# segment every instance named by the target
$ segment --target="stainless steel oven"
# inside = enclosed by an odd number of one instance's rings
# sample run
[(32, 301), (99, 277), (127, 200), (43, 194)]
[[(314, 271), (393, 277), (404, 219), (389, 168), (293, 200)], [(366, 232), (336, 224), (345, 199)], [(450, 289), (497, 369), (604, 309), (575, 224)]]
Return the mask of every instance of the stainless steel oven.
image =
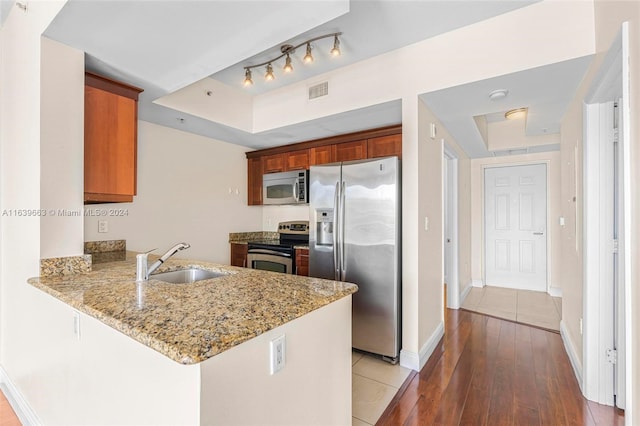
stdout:
[(308, 221), (292, 221), (280, 223), (278, 227), (279, 239), (252, 241), (248, 242), (247, 259), (247, 268), (265, 270), (290, 274), (295, 274), (295, 246), (300, 245), (308, 245)]
[(252, 247), (250, 242), (247, 254), (247, 263), (249, 268), (292, 274), (294, 271), (294, 260), (293, 249), (282, 249), (278, 248), (274, 249), (267, 249), (255, 247)]

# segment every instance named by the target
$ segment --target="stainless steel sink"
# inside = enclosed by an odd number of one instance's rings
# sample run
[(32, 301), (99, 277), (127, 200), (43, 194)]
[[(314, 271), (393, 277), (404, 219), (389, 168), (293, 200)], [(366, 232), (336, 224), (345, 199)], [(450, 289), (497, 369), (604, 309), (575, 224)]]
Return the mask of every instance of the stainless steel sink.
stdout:
[(161, 273), (156, 273), (149, 276), (150, 279), (154, 279), (166, 282), (179, 284), (186, 283), (193, 283), (197, 281), (221, 277), (228, 275), (225, 273), (201, 269), (199, 268), (190, 268), (186, 269)]

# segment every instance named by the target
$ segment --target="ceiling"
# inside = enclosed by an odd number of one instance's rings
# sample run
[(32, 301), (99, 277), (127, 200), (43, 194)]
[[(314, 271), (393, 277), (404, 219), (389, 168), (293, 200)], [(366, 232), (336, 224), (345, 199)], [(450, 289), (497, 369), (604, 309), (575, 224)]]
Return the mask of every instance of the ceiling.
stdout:
[[(340, 58), (329, 58), (327, 53), (332, 45), (331, 39), (319, 41), (314, 50), (315, 61), (309, 67), (294, 59), (294, 72), (285, 77), (281, 71), (282, 64), (273, 64), (277, 79), (267, 84), (256, 69), (249, 94), (256, 95), (467, 25), (525, 6), (534, 2), (517, 0), (477, 1), (324, 0), (312, 1), (231, 0), (191, 1), (93, 1), (69, 0), (46, 31), (45, 36), (86, 52), (86, 69), (144, 88), (139, 105), (140, 119), (253, 148), (262, 148), (398, 123), (402, 120), (400, 100), (256, 134), (243, 131), (152, 103), (158, 99), (204, 78), (213, 78), (233, 87), (242, 87), (243, 67), (267, 60), (278, 54), (280, 45), (301, 43), (311, 37), (342, 30)], [(436, 92), (421, 96), (471, 156), (492, 155), (477, 147), (478, 139), (467, 125), (472, 116), (500, 111), (497, 105), (486, 102), (487, 87), (510, 89), (505, 106), (517, 101), (518, 106), (529, 106), (533, 118), (536, 104), (547, 112), (535, 115), (528, 130), (535, 132), (546, 126), (549, 132), (557, 128), (564, 109), (584, 71), (586, 60), (537, 72), (533, 70)], [(563, 77), (548, 90), (523, 90), (528, 87), (541, 88), (556, 72)], [(470, 102), (470, 95), (478, 98)]]

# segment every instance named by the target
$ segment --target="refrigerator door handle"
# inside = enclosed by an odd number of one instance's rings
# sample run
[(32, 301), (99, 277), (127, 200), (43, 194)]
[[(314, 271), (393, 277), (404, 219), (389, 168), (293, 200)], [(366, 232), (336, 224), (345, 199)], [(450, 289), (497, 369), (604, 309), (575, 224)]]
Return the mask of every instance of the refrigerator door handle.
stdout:
[(339, 249), (339, 243), (338, 238), (339, 226), (338, 217), (339, 219), (338, 211), (339, 213), (340, 191), (340, 184), (341, 183), (337, 182), (335, 188), (334, 202), (333, 217), (333, 249), (334, 271), (334, 278), (336, 281), (340, 281)]
[(341, 190), (340, 213), (341, 216), (340, 221), (340, 259), (341, 277), (341, 281), (345, 281), (346, 277), (345, 247), (345, 228), (346, 194), (346, 184), (343, 180)]

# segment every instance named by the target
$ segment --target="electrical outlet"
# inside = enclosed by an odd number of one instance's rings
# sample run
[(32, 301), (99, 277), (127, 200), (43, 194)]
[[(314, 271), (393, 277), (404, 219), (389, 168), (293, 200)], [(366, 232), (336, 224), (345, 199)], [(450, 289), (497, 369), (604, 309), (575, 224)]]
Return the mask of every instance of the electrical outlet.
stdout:
[(98, 220), (98, 232), (101, 233), (107, 233), (108, 231), (108, 221), (104, 220), (100, 220), (99, 222)]
[(270, 374), (272, 375), (278, 372), (284, 368), (285, 364), (286, 353), (285, 338), (285, 334), (275, 339), (270, 342)]

